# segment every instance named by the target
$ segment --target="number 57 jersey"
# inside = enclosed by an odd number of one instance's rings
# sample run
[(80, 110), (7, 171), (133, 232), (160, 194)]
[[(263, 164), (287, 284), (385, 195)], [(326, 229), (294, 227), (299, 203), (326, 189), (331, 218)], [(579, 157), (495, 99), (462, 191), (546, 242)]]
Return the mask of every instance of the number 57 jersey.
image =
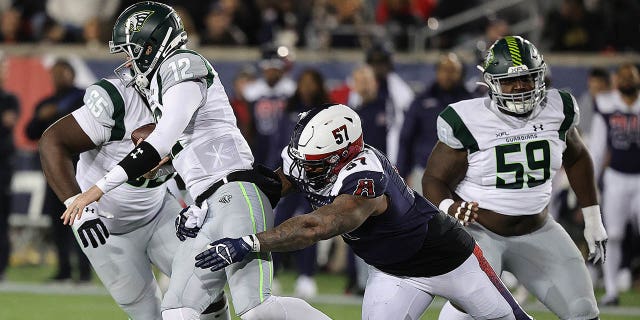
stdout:
[(468, 168), (465, 176), (454, 191), (463, 199), (479, 201), (480, 207), (506, 215), (528, 215), (540, 213), (549, 203), (551, 192), (551, 180), (562, 165), (562, 158), (566, 145), (567, 132), (577, 125), (579, 117), (577, 104), (574, 97), (566, 92), (550, 89), (545, 100), (528, 117), (520, 118), (503, 114), (489, 97), (466, 100), (448, 106), (438, 117), (437, 128), (439, 140), (454, 149), (465, 149), (468, 153)]

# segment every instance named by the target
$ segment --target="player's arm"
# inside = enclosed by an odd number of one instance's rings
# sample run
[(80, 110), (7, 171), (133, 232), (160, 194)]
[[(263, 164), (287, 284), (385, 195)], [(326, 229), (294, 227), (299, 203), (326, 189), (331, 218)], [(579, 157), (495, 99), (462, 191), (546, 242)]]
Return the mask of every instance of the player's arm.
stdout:
[[(456, 187), (465, 176), (468, 168), (468, 146), (461, 142), (472, 140), (468, 131), (452, 108), (448, 107), (437, 119), (438, 140), (429, 158), (422, 179), (423, 195), (433, 203), (437, 205), (440, 210), (460, 220), (464, 224), (475, 222), (477, 217), (478, 203), (474, 201), (455, 201), (453, 194)], [(458, 120), (456, 121), (449, 120), (453, 114)]]
[(55, 123), (44, 132), (39, 142), (39, 150), (42, 168), (48, 183), (61, 201), (64, 201), (81, 192), (81, 190), (76, 180), (74, 166), (72, 156), (96, 148), (93, 142), (89, 137), (82, 129), (74, 117), (71, 114), (64, 117)]
[(594, 173), (593, 163), (586, 147), (582, 141), (576, 129), (572, 128), (567, 132), (566, 141), (567, 146), (563, 154), (563, 164), (571, 186), (575, 193), (579, 204), (582, 209), (585, 225), (584, 236), (589, 248), (589, 259), (595, 263), (605, 261), (607, 235), (602, 222), (600, 208), (598, 204)]
[(321, 240), (326, 239), (354, 230), (359, 226), (370, 216), (384, 212), (387, 207), (387, 199), (385, 195), (369, 198), (347, 194), (342, 194), (335, 198), (333, 202), (307, 214), (300, 215), (287, 220), (275, 228), (255, 234), (245, 236), (241, 238), (226, 238), (218, 240), (210, 244), (207, 249), (195, 257), (196, 261), (195, 266), (204, 269), (209, 267), (213, 271), (219, 270), (233, 263), (244, 260), (250, 252), (292, 251), (301, 249)]
[(578, 203), (582, 208), (598, 204), (596, 187), (595, 183), (594, 166), (588, 150), (576, 129), (572, 128), (567, 132), (566, 143), (567, 146), (563, 154), (563, 164), (570, 183), (577, 197)]
[(387, 197), (383, 195), (375, 198), (369, 198), (347, 194), (343, 194), (335, 198), (333, 202), (309, 213), (297, 216), (287, 220), (275, 228), (256, 234), (259, 244), (259, 252), (270, 252), (293, 251), (301, 249), (323, 240), (352, 231), (362, 224), (370, 216), (384, 212), (387, 207)]

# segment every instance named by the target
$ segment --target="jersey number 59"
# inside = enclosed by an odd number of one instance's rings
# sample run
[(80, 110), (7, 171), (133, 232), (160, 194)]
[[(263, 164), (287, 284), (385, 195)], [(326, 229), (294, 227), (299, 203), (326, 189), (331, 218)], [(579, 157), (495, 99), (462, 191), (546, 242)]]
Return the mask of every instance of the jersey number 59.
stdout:
[[(532, 188), (542, 184), (550, 178), (550, 146), (547, 140), (531, 141), (525, 145), (526, 160), (526, 164), (518, 162), (507, 162), (506, 155), (512, 153), (518, 153), (522, 151), (520, 143), (500, 145), (495, 147), (496, 155), (496, 188), (507, 189), (522, 189), (526, 180), (527, 187)], [(508, 176), (515, 176), (515, 181), (509, 183), (500, 176), (505, 178)], [(540, 173), (542, 169), (542, 178), (537, 178), (529, 174), (535, 172)]]

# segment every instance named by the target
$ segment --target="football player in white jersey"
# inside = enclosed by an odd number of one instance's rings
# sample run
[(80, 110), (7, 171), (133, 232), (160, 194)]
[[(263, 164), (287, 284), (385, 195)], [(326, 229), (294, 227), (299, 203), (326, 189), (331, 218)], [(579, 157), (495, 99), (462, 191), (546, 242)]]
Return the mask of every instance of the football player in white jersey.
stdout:
[[(181, 208), (176, 199), (169, 196), (164, 182), (172, 178), (173, 173), (150, 180), (143, 178), (133, 179), (113, 190), (98, 203), (93, 203), (84, 208), (84, 215), (72, 225), (76, 237), (104, 285), (119, 306), (134, 320), (145, 319), (154, 320), (161, 317), (161, 294), (150, 264), (154, 264), (163, 274), (170, 275), (172, 262), (180, 243), (174, 235), (174, 218)], [(127, 88), (118, 80), (103, 80), (87, 87), (84, 99), (84, 106), (54, 124), (44, 133), (40, 142), (40, 153), (43, 170), (49, 183), (60, 199), (68, 205), (72, 202), (73, 196), (90, 187), (116, 164), (117, 160), (127, 155), (133, 145), (129, 135), (134, 129), (153, 121), (152, 114), (140, 95), (132, 88)], [(208, 313), (210, 317), (230, 313), (222, 295)], [(71, 156), (81, 152), (75, 175)]]
[[(569, 93), (553, 89), (545, 89), (544, 79), (546, 67), (542, 56), (530, 42), (520, 37), (508, 36), (494, 42), (481, 68), (486, 85), (491, 89), (489, 97), (461, 101), (446, 108), (437, 119), (438, 142), (431, 155), (423, 179), (423, 193), (443, 211), (461, 220), (483, 249), (488, 260), (497, 272), (510, 271), (531, 292), (556, 315), (562, 319), (597, 319), (599, 314), (591, 282), (581, 253), (565, 231), (547, 212), (551, 191), (551, 179), (563, 165), (583, 212), (585, 224), (584, 235), (589, 247), (589, 259), (595, 263), (604, 261), (607, 236), (601, 220), (600, 208), (597, 201), (592, 160), (575, 127), (579, 118), (577, 102)], [(440, 315), (440, 319), (471, 319), (447, 302)]]
[[(110, 49), (112, 53), (125, 53), (128, 59), (116, 72), (128, 86), (134, 86), (144, 94), (149, 103), (157, 123), (153, 132), (92, 187), (74, 199), (62, 216), (66, 224), (80, 217), (83, 209), (129, 179), (139, 177), (160, 163), (161, 159), (170, 154), (173, 166), (183, 179), (190, 194), (195, 201), (195, 206), (179, 219), (178, 232), (189, 237), (177, 252), (174, 260), (170, 284), (162, 303), (162, 319), (197, 319), (228, 282), (235, 310), (243, 319), (328, 319), (325, 315), (300, 299), (272, 296), (270, 291), (272, 268), (270, 254), (255, 254), (252, 259), (218, 272), (205, 271), (194, 266), (195, 255), (205, 249), (210, 242), (224, 234), (240, 235), (265, 230), (273, 225), (273, 207), (280, 195), (280, 185), (273, 171), (254, 165), (251, 150), (236, 125), (236, 119), (218, 75), (205, 58), (196, 52), (185, 49), (187, 35), (175, 10), (167, 5), (149, 1), (136, 3), (123, 11), (115, 22)], [(134, 77), (124, 77), (129, 67)], [(194, 232), (180, 232), (189, 229)]]
[(301, 114), (293, 132), (288, 146), (282, 151), (283, 167), (277, 170), (282, 182), (283, 193), (299, 191), (310, 201), (314, 211), (291, 218), (271, 230), (238, 237), (221, 239), (211, 243), (210, 248), (197, 256), (196, 266), (215, 271), (234, 263), (242, 263), (248, 255), (261, 252), (298, 250), (321, 240), (341, 235), (354, 252), (369, 265), (368, 277), (362, 308), (362, 320), (419, 319), (436, 295), (450, 299), (463, 307), (476, 319), (526, 320), (531, 318), (523, 311), (485, 259), (479, 246), (455, 219), (441, 212), (423, 197), (407, 186), (387, 157), (375, 148), (364, 144), (361, 120), (357, 113), (349, 107), (340, 104), (319, 106)]

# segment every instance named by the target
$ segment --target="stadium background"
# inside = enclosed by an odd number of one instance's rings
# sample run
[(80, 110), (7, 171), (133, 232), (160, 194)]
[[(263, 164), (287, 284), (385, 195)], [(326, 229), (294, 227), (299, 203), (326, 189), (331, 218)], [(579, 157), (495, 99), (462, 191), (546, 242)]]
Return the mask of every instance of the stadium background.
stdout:
[[(36, 40), (9, 42), (5, 41), (0, 47), (6, 58), (7, 76), (3, 89), (17, 95), (20, 101), (20, 116), (14, 131), (14, 140), (18, 149), (14, 161), (16, 170), (12, 181), (13, 201), (10, 219), (13, 248), (11, 264), (4, 282), (0, 282), (0, 319), (112, 319), (125, 317), (97, 281), (90, 285), (61, 284), (46, 282), (52, 272), (53, 256), (48, 234), (49, 219), (42, 214), (42, 207), (45, 181), (40, 171), (35, 143), (24, 136), (24, 127), (31, 117), (36, 103), (54, 91), (48, 69), (57, 58), (69, 59), (76, 72), (76, 86), (83, 88), (103, 77), (112, 77), (114, 68), (122, 62), (109, 54), (104, 42), (93, 43), (78, 41), (54, 43)], [(528, 28), (510, 21), (513, 30), (522, 30), (521, 34), (543, 41), (541, 47), (551, 73), (552, 87), (566, 89), (578, 98), (587, 91), (587, 76), (591, 68), (600, 66), (611, 71), (624, 62), (640, 63), (636, 44), (623, 49), (604, 45), (600, 48), (580, 51), (563, 52), (551, 50), (535, 22)], [(444, 45), (434, 37), (423, 47), (397, 48), (393, 58), (395, 71), (418, 93), (434, 81), (434, 67), (440, 55), (450, 50), (458, 53), (464, 63), (465, 81), (471, 83), (478, 78), (476, 50), (460, 45)], [(290, 75), (295, 80), (302, 69), (309, 67), (319, 70), (326, 79), (327, 87), (331, 89), (343, 84), (357, 65), (364, 63), (366, 46), (346, 48), (314, 48), (308, 43), (292, 45), (292, 67)], [(232, 81), (239, 71), (248, 66), (255, 67), (260, 56), (259, 43), (238, 46), (192, 46), (207, 58), (218, 72), (229, 95), (234, 95)], [(359, 317), (359, 297), (342, 295), (346, 280), (340, 275), (320, 273), (317, 278), (320, 295), (310, 301), (325, 310), (336, 319), (354, 319)], [(622, 308), (605, 308), (603, 319), (640, 319), (640, 296), (636, 289), (622, 296)], [(531, 8), (522, 1), (470, 1), (486, 10), (486, 4), (500, 5), (510, 10), (516, 8), (525, 23), (531, 16), (522, 12)], [(526, 306), (540, 319), (553, 319), (541, 305), (531, 300)], [(547, 1), (532, 1), (538, 4), (538, 11), (531, 15), (539, 19), (555, 8)], [(295, 274), (285, 271), (281, 276), (285, 293), (291, 293)], [(426, 317), (434, 319), (441, 301), (436, 301)], [(477, 32), (465, 39), (482, 39), (482, 32)], [(486, 18), (492, 14), (483, 14), (468, 23)], [(636, 34), (640, 34), (640, 27), (634, 26)], [(377, 1), (363, 1), (365, 6)], [(375, 28), (387, 25), (379, 22)]]

